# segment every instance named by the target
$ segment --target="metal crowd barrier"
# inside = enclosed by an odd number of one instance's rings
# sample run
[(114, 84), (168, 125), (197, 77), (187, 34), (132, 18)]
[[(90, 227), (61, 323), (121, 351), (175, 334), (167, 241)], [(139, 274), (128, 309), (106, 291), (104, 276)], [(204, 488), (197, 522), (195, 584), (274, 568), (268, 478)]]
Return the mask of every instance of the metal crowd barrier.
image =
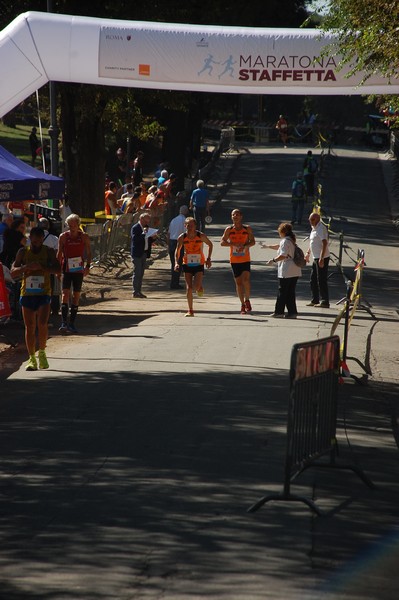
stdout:
[[(337, 304), (344, 304), (334, 321), (331, 328), (330, 335), (334, 335), (342, 319), (344, 320), (344, 329), (343, 338), (340, 350), (340, 360), (341, 376), (350, 376), (349, 370), (346, 363), (347, 359), (347, 352), (349, 332), (350, 326), (357, 310), (360, 309), (366, 310), (374, 320), (375, 317), (371, 310), (371, 306), (363, 297), (362, 291), (363, 275), (365, 263), (365, 251), (359, 248), (355, 271), (356, 275), (354, 281), (346, 278), (346, 296), (341, 299)], [(371, 373), (366, 369), (367, 375)]]
[[(92, 262), (108, 269), (119, 266), (122, 263), (126, 264), (126, 253), (130, 248), (130, 232), (133, 222), (133, 214), (126, 214), (112, 220), (108, 220), (104, 223), (91, 223), (87, 224), (85, 230), (90, 238), (92, 253)], [(135, 221), (139, 220), (137, 215)]]
[[(327, 338), (294, 345), (291, 354), (290, 379), (290, 392), (287, 425), (287, 440), (283, 491), (279, 494), (274, 493), (263, 497), (248, 509), (248, 512), (255, 512), (270, 500), (287, 501), (299, 501), (304, 503), (320, 517), (323, 513), (313, 500), (305, 496), (291, 493), (291, 482), (310, 466), (351, 469), (370, 487), (374, 487), (372, 483), (357, 465), (341, 464), (336, 463), (337, 449), (336, 431), (337, 411), (337, 397), (340, 359), (339, 354), (339, 336), (332, 336)], [(329, 454), (329, 462), (321, 462), (317, 460)]]

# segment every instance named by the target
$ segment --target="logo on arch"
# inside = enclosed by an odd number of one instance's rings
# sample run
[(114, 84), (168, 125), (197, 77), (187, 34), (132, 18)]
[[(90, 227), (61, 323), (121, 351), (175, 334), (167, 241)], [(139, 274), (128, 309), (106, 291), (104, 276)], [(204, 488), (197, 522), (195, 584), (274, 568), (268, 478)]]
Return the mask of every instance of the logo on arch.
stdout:
[(150, 76), (150, 65), (148, 64), (139, 64), (139, 75), (146, 76)]

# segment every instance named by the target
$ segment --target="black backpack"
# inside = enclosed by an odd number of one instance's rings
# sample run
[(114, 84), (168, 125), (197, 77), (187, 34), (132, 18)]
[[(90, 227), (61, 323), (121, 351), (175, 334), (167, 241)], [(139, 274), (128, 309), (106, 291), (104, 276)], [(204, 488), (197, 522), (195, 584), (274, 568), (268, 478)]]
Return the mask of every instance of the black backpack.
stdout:
[(294, 253), (293, 260), (295, 264), (296, 265), (301, 268), (303, 268), (307, 265), (305, 258), (303, 250), (298, 246), (295, 243), (295, 248)]

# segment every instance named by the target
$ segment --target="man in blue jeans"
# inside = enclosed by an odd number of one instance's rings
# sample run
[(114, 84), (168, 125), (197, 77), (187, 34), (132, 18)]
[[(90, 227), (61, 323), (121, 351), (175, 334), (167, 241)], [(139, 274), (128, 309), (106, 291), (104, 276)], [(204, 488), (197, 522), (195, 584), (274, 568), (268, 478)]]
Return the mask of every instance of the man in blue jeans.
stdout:
[(305, 257), (306, 261), (308, 262), (311, 254), (313, 259), (310, 283), (312, 298), (308, 306), (312, 306), (326, 308), (330, 308), (329, 298), (328, 283), (327, 279), (328, 275), (328, 268), (330, 256), (328, 236), (328, 232), (326, 227), (322, 222), (319, 214), (314, 212), (309, 217), (309, 221), (312, 228), (309, 239), (310, 245)]
[(205, 185), (203, 180), (198, 180), (196, 184), (197, 188), (193, 190), (190, 201), (190, 210), (193, 210), (193, 215), (195, 220), (197, 224), (198, 230), (204, 233), (205, 229), (205, 218), (206, 214), (209, 214), (209, 192), (205, 189)]

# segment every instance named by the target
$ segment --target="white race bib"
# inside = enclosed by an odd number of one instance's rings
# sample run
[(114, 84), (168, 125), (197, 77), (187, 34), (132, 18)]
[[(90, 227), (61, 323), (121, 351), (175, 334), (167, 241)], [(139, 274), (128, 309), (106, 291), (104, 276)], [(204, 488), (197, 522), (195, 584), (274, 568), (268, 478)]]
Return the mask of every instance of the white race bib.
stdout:
[(199, 254), (187, 254), (187, 265), (191, 267), (200, 266), (201, 262), (201, 255)]
[(239, 247), (235, 246), (233, 246), (232, 251), (233, 256), (244, 256), (245, 254), (245, 250), (239, 250)]
[(37, 294), (38, 293), (42, 293), (44, 289), (44, 276), (40, 275), (31, 275), (26, 278), (25, 287), (27, 293)]
[(83, 261), (82, 257), (74, 257), (72, 258), (68, 258), (68, 272), (82, 272), (83, 270)]

